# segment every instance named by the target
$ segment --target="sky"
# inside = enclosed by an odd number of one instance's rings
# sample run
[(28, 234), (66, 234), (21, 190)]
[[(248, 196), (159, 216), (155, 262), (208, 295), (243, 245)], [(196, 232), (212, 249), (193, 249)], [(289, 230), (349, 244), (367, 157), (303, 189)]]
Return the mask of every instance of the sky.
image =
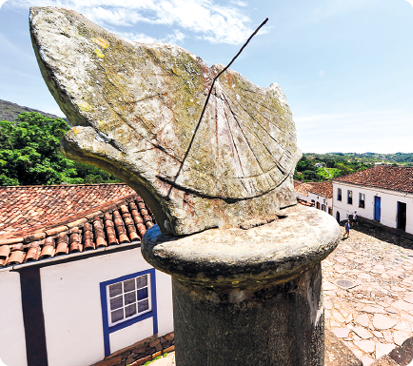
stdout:
[(273, 81), (280, 85), (286, 96), (296, 124), (299, 146), (303, 152), (376, 152), (380, 153), (413, 152), (413, 0), (228, 0), (26, 0), (0, 0), (0, 98), (49, 113), (64, 116), (50, 94), (42, 78), (31, 46), (28, 24), (29, 6), (55, 6), (73, 9), (110, 31), (139, 42), (155, 42), (160, 41), (174, 43), (201, 57), (210, 67), (215, 63), (227, 64), (258, 25), (268, 16), (269, 21), (255, 37), (231, 67), (258, 85), (267, 88)]

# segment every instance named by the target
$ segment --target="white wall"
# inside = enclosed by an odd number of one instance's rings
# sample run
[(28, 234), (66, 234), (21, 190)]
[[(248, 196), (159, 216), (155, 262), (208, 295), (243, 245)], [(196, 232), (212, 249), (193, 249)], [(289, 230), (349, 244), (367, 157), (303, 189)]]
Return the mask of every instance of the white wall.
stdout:
[(147, 319), (137, 322), (119, 331), (114, 332), (109, 335), (111, 351), (112, 353), (123, 348), (127, 347), (141, 339), (147, 338), (153, 335), (153, 323), (152, 318), (147, 318)]
[[(83, 259), (47, 267), (41, 269), (41, 275), (46, 334), (49, 366), (75, 366), (92, 364), (104, 358), (104, 345), (100, 283), (106, 281), (152, 268), (142, 257), (140, 247), (132, 250)], [(171, 332), (172, 316), (172, 307), (171, 288), (169, 276), (156, 272), (157, 284), (157, 292), (158, 314), (163, 316), (158, 318), (159, 330), (158, 334), (162, 336), (161, 329)], [(140, 326), (135, 324), (110, 334), (110, 349), (111, 353), (147, 337), (149, 332), (147, 324)], [(149, 322), (152, 329), (152, 317)]]
[(15, 272), (10, 272), (6, 269), (0, 271), (0, 359), (0, 365), (15, 366), (27, 366), (25, 337), (21, 298), (20, 275)]
[[(397, 227), (397, 201), (406, 203), (406, 232), (413, 233), (413, 195), (399, 192), (375, 188), (371, 187), (355, 186), (347, 184), (333, 182), (333, 214), (336, 218), (336, 212), (340, 211), (340, 219), (344, 220), (356, 210), (359, 216), (372, 220), (374, 220), (374, 197), (378, 195), (381, 199), (381, 218), (380, 222), (384, 225), (395, 228)], [(347, 190), (353, 190), (353, 204), (351, 205), (347, 204)], [(365, 194), (365, 207), (363, 208), (359, 207), (359, 193)], [(337, 200), (337, 194), (338, 188), (342, 188), (342, 200), (341, 202)]]
[(158, 316), (158, 332), (159, 336), (168, 334), (174, 330), (173, 319), (172, 287), (171, 276), (161, 272), (157, 271), (155, 272), (156, 279), (157, 300)]
[[(317, 202), (319, 202), (320, 206), (320, 211), (324, 203), (326, 206), (326, 211), (328, 214), (328, 208), (331, 207), (332, 207), (332, 199), (327, 199), (326, 197), (319, 195), (317, 195), (311, 192), (308, 192), (308, 196), (307, 201), (310, 202), (313, 200), (314, 200), (316, 209), (317, 207)], [(326, 203), (323, 202), (325, 201)]]

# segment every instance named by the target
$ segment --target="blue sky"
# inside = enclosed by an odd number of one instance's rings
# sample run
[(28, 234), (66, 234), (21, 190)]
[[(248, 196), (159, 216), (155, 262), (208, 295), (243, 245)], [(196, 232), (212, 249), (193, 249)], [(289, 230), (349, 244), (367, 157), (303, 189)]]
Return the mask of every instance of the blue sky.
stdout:
[(217, 63), (228, 63), (255, 28), (268, 16), (270, 20), (231, 67), (259, 85), (267, 87), (273, 82), (279, 83), (286, 95), (296, 123), (299, 147), (305, 152), (377, 152), (388, 153), (413, 151), (413, 0), (289, 0), (234, 0), (230, 1), (210, 0), (11, 0), (0, 2), (0, 98), (62, 116), (62, 112), (52, 98), (42, 78), (32, 50), (28, 28), (28, 11), (30, 6), (58, 6), (76, 10), (101, 26), (130, 39), (145, 42), (165, 41), (177, 44), (200, 56), (210, 65)]

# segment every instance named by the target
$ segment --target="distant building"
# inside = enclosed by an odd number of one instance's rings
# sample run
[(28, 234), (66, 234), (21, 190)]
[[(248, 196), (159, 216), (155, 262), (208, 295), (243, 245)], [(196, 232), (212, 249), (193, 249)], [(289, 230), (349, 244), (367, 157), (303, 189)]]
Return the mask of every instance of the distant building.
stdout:
[(330, 181), (319, 182), (309, 182), (303, 183), (298, 181), (294, 181), (294, 185), (296, 193), (296, 197), (299, 203), (308, 206), (313, 206), (316, 208), (329, 213), (331, 216), (333, 211), (332, 206), (333, 187)]
[(413, 167), (398, 167), (381, 165), (349, 175), (333, 179), (333, 213), (338, 221), (346, 220), (355, 210), (360, 217), (362, 217), (379, 222), (386, 226), (399, 229), (413, 234)]
[(316, 162), (315, 167), (319, 168), (323, 168), (324, 167), (324, 163), (317, 163)]
[[(99, 184), (95, 185), (75, 185), (0, 187), (0, 291), (2, 295), (0, 303), (0, 364), (11, 366), (73, 366), (94, 364), (121, 350), (114, 361), (103, 361), (104, 365), (125, 365), (132, 362), (128, 355), (132, 352), (128, 347), (149, 338), (148, 344), (156, 344), (156, 351), (145, 344), (133, 347), (144, 356), (146, 351), (154, 353), (172, 345), (173, 322), (171, 280), (170, 276), (157, 271), (143, 259), (140, 246), (142, 236), (154, 223), (154, 219), (142, 199), (130, 188), (123, 184)], [(156, 339), (161, 337), (163, 342), (156, 343)]]

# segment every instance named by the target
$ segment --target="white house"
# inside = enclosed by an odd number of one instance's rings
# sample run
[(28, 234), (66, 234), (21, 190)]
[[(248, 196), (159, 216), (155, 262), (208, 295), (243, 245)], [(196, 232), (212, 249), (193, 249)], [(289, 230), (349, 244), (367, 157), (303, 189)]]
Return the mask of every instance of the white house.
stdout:
[(353, 174), (333, 179), (333, 214), (338, 221), (346, 220), (355, 210), (360, 217), (376, 221), (386, 226), (399, 229), (413, 234), (413, 167), (376, 166), (369, 169), (357, 172)]
[(326, 212), (332, 215), (332, 204), (333, 188), (332, 183), (328, 181), (320, 182), (309, 182), (303, 183), (298, 181), (294, 181), (294, 186), (296, 193), (296, 197), (299, 203), (314, 206), (318, 209)]
[[(0, 187), (0, 325), (0, 363), (9, 366), (74, 366), (95, 364), (117, 351), (122, 350), (116, 358), (103, 361), (105, 365), (125, 365), (148, 352), (154, 353), (173, 345), (170, 335), (173, 329), (171, 282), (170, 276), (157, 271), (142, 258), (140, 240), (148, 228), (154, 225), (153, 218), (142, 199), (125, 184), (103, 184), (98, 185), (73, 185), (18, 187)], [(142, 344), (134, 355), (127, 347), (149, 338), (151, 345)], [(163, 343), (153, 341), (162, 337)]]

